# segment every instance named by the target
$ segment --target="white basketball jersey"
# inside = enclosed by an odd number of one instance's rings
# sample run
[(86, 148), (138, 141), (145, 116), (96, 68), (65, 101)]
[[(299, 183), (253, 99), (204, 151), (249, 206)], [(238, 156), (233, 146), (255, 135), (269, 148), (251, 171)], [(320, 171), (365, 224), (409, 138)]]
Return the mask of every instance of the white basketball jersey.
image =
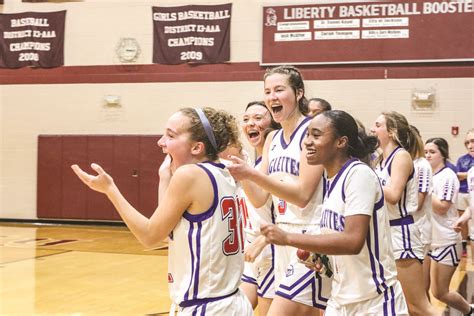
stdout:
[(432, 236), (432, 226), (431, 222), (432, 212), (432, 203), (431, 194), (433, 186), (433, 178), (431, 165), (429, 163), (425, 158), (421, 157), (414, 160), (415, 173), (418, 180), (418, 192), (422, 193), (426, 193), (424, 201), (421, 209), (414, 214), (415, 218), (415, 223), (419, 227), (421, 234), (421, 238), (424, 245), (431, 244)]
[[(389, 220), (393, 220), (406, 217), (409, 215), (414, 215), (418, 206), (418, 180), (415, 176), (415, 168), (414, 168), (408, 179), (400, 199), (396, 204), (393, 204), (386, 202), (386, 207), (389, 213)], [(402, 147), (398, 147), (387, 157), (386, 161), (382, 161), (374, 168), (381, 182), (382, 186), (391, 185), (391, 176), (393, 160), (397, 152), (404, 150)]]
[[(311, 118), (305, 118), (295, 130), (291, 136), (288, 145), (285, 140), (282, 129), (278, 130), (275, 134), (270, 145), (269, 156), (268, 174), (273, 177), (283, 182), (290, 183), (298, 180), (300, 168), (300, 157), (302, 149), (302, 144)], [(287, 202), (273, 195), (273, 202), (277, 216), (276, 223), (282, 223), (300, 224), (303, 225), (310, 224), (319, 225), (320, 217), (320, 206), (324, 192), (324, 177), (319, 183), (318, 187), (310, 201), (306, 207), (302, 208)]]
[(456, 206), (456, 200), (460, 185), (456, 173), (446, 166), (442, 169), (433, 175), (433, 192), (432, 194), (442, 201), (450, 201), (452, 203), (448, 211), (444, 214), (440, 215), (433, 211), (432, 216), (432, 232), (433, 230), (432, 245), (433, 248), (447, 246), (461, 241), (461, 237), (460, 233), (455, 232), (452, 227), (458, 217), (458, 212)]
[(358, 255), (330, 255), (334, 274), (331, 297), (336, 302), (341, 305), (356, 303), (373, 298), (383, 293), (397, 281), (397, 275), (391, 240), (389, 222), (384, 203), (383, 192), (378, 177), (370, 167), (356, 159), (351, 159), (345, 163), (336, 176), (328, 180), (328, 186), (322, 207), (321, 224), (321, 234), (330, 234), (344, 231), (346, 218), (352, 215), (367, 215), (371, 217), (368, 233), (365, 244)]
[(212, 184), (214, 192), (214, 198), (212, 206), (205, 212), (195, 215), (185, 212), (183, 216), (170, 235), (168, 276), (169, 288), (172, 300), (177, 304), (227, 295), (237, 291), (244, 267), (243, 248), (243, 232), (240, 212), (238, 210), (236, 193), (237, 187), (233, 178), (223, 164), (208, 162), (198, 164), (208, 175)]
[[(248, 199), (243, 189), (239, 189), (239, 206), (241, 210), (243, 218), (243, 222), (244, 230), (246, 234), (246, 239), (251, 242), (254, 238), (260, 234), (260, 228), (261, 224), (270, 224), (275, 223), (275, 215), (272, 198), (270, 196), (263, 207), (255, 208)], [(260, 156), (255, 163), (255, 168), (258, 170), (262, 160)]]

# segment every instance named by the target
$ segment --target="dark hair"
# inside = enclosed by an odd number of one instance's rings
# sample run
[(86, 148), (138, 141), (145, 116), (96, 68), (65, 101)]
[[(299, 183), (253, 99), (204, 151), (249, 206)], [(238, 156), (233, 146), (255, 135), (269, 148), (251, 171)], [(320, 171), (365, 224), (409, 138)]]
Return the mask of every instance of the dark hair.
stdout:
[(303, 78), (300, 72), (296, 67), (288, 65), (284, 65), (272, 68), (266, 70), (264, 77), (265, 81), (270, 75), (277, 74), (288, 75), (288, 82), (291, 87), (296, 95), (298, 90), (302, 90), (303, 95), (298, 102), (298, 107), (300, 111), (303, 115), (308, 115), (308, 101), (304, 95), (305, 91), (304, 85)]
[(319, 114), (324, 116), (330, 120), (334, 134), (338, 137), (342, 137), (344, 136), (348, 138), (347, 154), (352, 157), (355, 157), (365, 161), (370, 154), (374, 152), (378, 145), (378, 141), (377, 137), (367, 135), (363, 126), (360, 129), (356, 121), (351, 115), (344, 111), (340, 110), (332, 110), (330, 111), (326, 111)]
[(332, 106), (331, 105), (327, 100), (320, 98), (312, 98), (308, 100), (308, 104), (312, 101), (319, 102), (321, 102), (320, 103), (322, 107), (322, 111), (328, 111), (332, 110)]
[[(269, 112), (270, 116), (271, 122), (269, 127), (263, 133), (265, 138), (271, 131), (276, 130), (281, 128), (281, 124), (276, 122), (271, 114)], [(262, 101), (251, 101), (253, 102), (249, 102), (245, 110), (249, 110), (247, 109), (251, 107), (256, 105), (261, 106), (268, 110), (268, 109), (264, 102)]]
[(215, 137), (217, 148), (214, 148), (209, 139), (205, 131), (203, 124), (194, 108), (184, 108), (180, 110), (181, 113), (190, 119), (190, 126), (188, 130), (191, 135), (191, 140), (204, 143), (205, 147), (206, 157), (212, 160), (216, 160), (218, 157), (218, 153), (222, 152), (230, 145), (237, 147), (241, 146), (239, 138), (239, 131), (237, 121), (234, 116), (222, 110), (217, 110), (210, 107), (204, 107), (202, 110), (209, 122)]
[(443, 157), (444, 162), (446, 162), (449, 158), (449, 147), (448, 143), (444, 138), (438, 137), (433, 137), (435, 138), (431, 138), (426, 141), (425, 144), (431, 143), (435, 144)]

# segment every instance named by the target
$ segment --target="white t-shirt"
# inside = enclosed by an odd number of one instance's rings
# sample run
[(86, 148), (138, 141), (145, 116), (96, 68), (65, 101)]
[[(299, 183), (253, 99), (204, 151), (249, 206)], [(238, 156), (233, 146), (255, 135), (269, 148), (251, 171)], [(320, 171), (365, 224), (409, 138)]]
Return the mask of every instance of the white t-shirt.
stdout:
[(445, 167), (433, 175), (433, 196), (435, 196), (442, 201), (449, 201), (452, 203), (446, 214), (440, 215), (433, 211), (432, 216), (432, 228), (433, 232), (432, 245), (433, 248), (447, 246), (461, 241), (461, 235), (455, 231), (452, 227), (458, 217), (458, 212), (455, 204), (460, 185), (456, 173), (446, 166)]
[(328, 180), (328, 187), (322, 207), (321, 228), (321, 234), (337, 233), (343, 231), (347, 217), (360, 214), (371, 216), (367, 239), (360, 253), (356, 255), (330, 255), (334, 273), (334, 277), (332, 286), (331, 299), (340, 305), (356, 303), (373, 298), (383, 293), (391, 286), (397, 282), (397, 275), (392, 246), (388, 215), (384, 205), (383, 191), (377, 176), (369, 166), (355, 159), (347, 162), (334, 178)]

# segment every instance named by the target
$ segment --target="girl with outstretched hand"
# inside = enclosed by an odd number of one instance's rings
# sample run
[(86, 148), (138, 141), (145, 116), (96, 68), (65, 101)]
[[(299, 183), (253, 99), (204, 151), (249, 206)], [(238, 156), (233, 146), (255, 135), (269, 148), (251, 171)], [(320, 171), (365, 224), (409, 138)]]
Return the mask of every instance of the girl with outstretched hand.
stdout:
[(107, 195), (130, 230), (145, 247), (152, 248), (169, 236), (168, 275), (169, 288), (173, 304), (172, 313), (178, 305), (178, 315), (208, 314), (213, 315), (252, 315), (252, 309), (247, 299), (238, 289), (243, 269), (243, 244), (241, 220), (237, 205), (237, 187), (235, 182), (218, 158), (218, 153), (222, 152), (227, 146), (238, 142), (238, 129), (235, 118), (225, 112), (209, 108), (199, 109), (185, 108), (175, 113), (168, 119), (164, 136), (157, 143), (169, 157), (160, 168), (160, 203), (150, 219), (138, 212), (122, 195), (111, 177), (98, 164), (92, 164), (92, 168), (96, 171), (96, 175), (87, 174), (76, 165), (71, 166), (79, 178), (92, 189)]

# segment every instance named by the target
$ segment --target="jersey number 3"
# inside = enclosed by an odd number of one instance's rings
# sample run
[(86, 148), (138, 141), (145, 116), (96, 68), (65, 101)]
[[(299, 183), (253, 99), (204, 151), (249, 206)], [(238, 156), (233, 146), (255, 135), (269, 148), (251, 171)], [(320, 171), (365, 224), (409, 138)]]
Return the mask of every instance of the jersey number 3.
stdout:
[(221, 213), (223, 221), (227, 221), (229, 234), (223, 241), (222, 244), (223, 253), (226, 255), (234, 255), (244, 250), (244, 244), (242, 222), (238, 213), (238, 209), (234, 198), (226, 197), (221, 200), (220, 205)]

